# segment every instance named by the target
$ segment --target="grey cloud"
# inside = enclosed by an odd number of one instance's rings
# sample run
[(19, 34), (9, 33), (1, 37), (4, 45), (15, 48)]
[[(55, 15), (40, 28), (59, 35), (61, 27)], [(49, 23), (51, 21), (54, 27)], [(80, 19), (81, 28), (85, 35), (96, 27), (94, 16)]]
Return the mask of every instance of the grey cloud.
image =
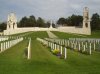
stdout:
[(0, 0), (0, 8), (1, 6), (0, 10), (1, 8), (0, 20), (3, 19), (1, 20), (5, 20), (7, 16), (7, 14), (13, 11), (14, 12), (16, 12), (17, 16), (19, 19), (24, 16), (28, 16), (33, 14), (34, 15), (37, 17), (39, 17), (39, 16), (49, 20), (50, 19), (56, 20), (60, 17), (67, 17), (73, 14), (77, 14), (82, 15), (83, 13), (83, 9), (85, 6), (89, 7), (90, 11), (90, 14), (92, 14), (96, 12), (100, 13), (100, 0), (8, 0), (10, 1), (6, 0)]

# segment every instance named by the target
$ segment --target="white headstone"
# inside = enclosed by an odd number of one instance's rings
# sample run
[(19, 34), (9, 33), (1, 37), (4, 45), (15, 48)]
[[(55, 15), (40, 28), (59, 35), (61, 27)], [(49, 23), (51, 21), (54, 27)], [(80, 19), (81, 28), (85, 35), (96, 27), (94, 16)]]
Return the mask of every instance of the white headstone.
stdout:
[(31, 59), (31, 39), (29, 40), (28, 51), (28, 59)]
[(3, 50), (3, 43), (1, 43), (1, 53)]
[(61, 56), (62, 54), (62, 45), (60, 50)]
[(80, 42), (78, 45), (79, 48), (78, 49), (80, 52)]
[(89, 54), (91, 55), (91, 44), (90, 42)]
[(96, 49), (95, 45), (96, 46), (94, 41), (94, 50)]
[(84, 44), (84, 52), (86, 50), (86, 46)]
[(65, 60), (67, 57), (67, 49), (65, 47), (64, 52), (65, 50)]

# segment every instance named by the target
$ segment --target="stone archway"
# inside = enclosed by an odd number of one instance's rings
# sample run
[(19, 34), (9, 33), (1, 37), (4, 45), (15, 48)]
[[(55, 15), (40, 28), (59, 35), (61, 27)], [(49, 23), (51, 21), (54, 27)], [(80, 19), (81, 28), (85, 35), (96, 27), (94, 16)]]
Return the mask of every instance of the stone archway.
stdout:
[(15, 27), (15, 23), (13, 23), (13, 30)]
[(88, 23), (85, 23), (85, 27), (88, 28)]

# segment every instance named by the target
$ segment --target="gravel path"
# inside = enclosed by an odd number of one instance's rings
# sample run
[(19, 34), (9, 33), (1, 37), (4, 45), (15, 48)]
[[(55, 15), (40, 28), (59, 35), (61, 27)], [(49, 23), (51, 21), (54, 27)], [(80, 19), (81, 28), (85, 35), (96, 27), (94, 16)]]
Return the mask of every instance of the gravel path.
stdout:
[(47, 31), (49, 38), (58, 38), (56, 35), (49, 31)]

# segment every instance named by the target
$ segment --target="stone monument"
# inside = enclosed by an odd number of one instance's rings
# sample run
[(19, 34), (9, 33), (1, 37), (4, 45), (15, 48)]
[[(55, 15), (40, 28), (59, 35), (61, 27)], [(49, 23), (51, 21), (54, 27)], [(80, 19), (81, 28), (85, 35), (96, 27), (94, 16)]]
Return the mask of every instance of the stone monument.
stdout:
[(7, 30), (10, 30), (18, 28), (17, 27), (17, 20), (15, 14), (16, 13), (11, 13), (8, 15), (7, 24)]
[(27, 32), (32, 31), (56, 31), (70, 33), (83, 34), (87, 35), (91, 35), (91, 30), (90, 21), (89, 12), (89, 8), (87, 7), (85, 7), (83, 11), (83, 23), (81, 29), (80, 27), (70, 26), (62, 26), (54, 28), (53, 28), (52, 24), (53, 26), (53, 22), (52, 20), (49, 28), (45, 28), (44, 26), (44, 28), (38, 27), (29, 27), (17, 28), (17, 19), (15, 13), (10, 13), (8, 16), (7, 24), (7, 28), (8, 29), (4, 30), (3, 34), (5, 35), (9, 35), (14, 34)]
[(53, 28), (53, 25), (52, 27), (53, 23), (51, 19), (50, 26), (50, 28)]
[(83, 10), (83, 29), (87, 30), (89, 34), (90, 33), (91, 35), (91, 31), (90, 20), (91, 22), (89, 15), (89, 8), (87, 7), (86, 6)]
[(89, 12), (89, 8), (85, 7), (83, 10), (83, 28), (90, 28), (90, 23)]

